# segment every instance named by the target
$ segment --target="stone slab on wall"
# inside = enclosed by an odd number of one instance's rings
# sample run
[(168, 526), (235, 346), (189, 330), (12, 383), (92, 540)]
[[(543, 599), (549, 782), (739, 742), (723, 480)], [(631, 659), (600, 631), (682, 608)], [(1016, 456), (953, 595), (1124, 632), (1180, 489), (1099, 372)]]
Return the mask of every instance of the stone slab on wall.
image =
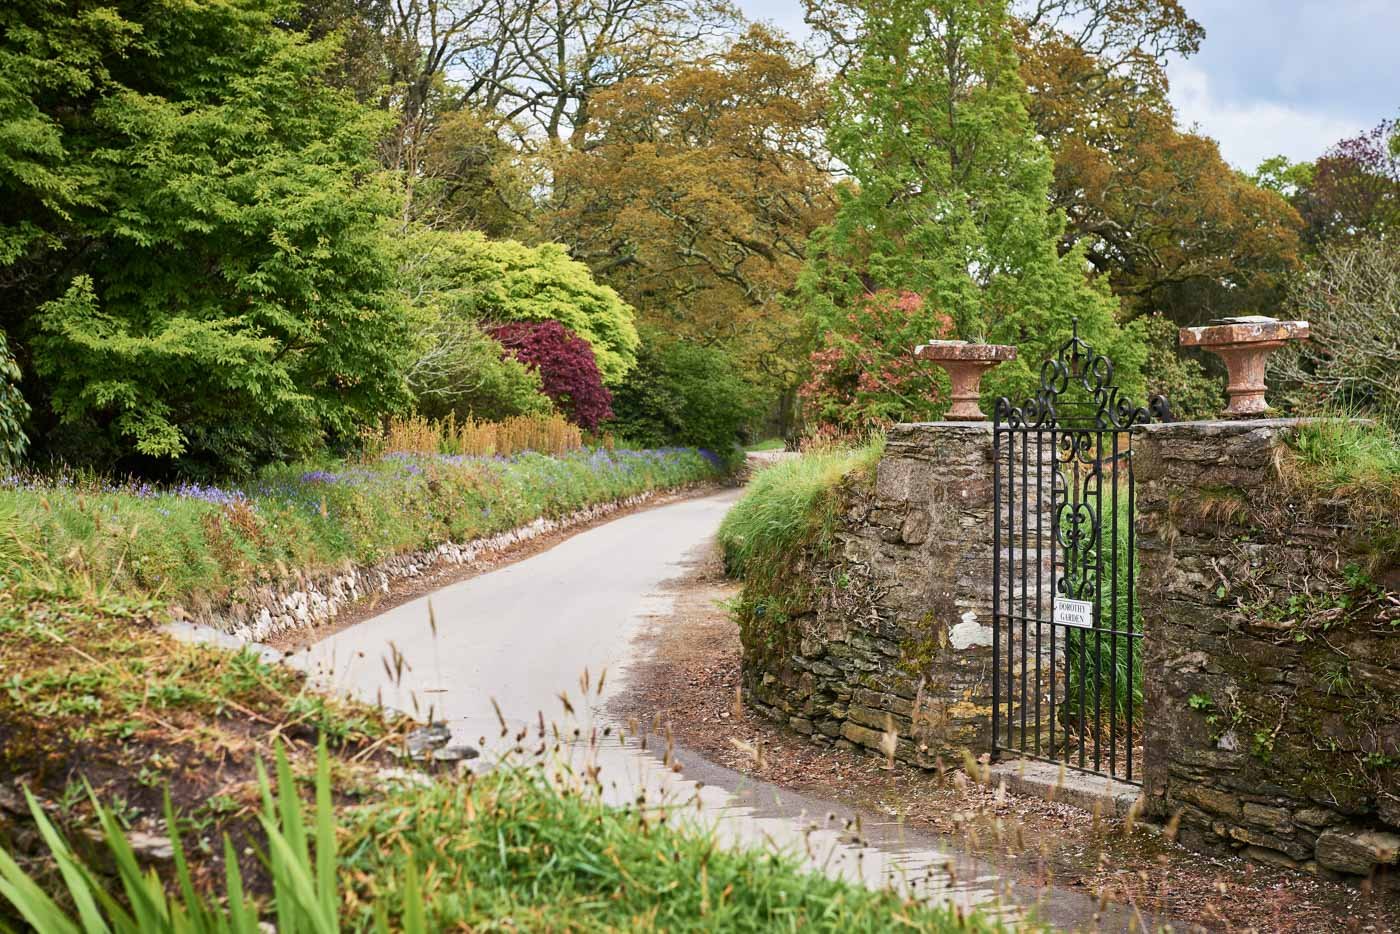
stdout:
[(844, 487), (832, 548), (825, 554), (795, 555), (812, 585), (809, 602), (788, 623), (798, 632), (794, 650), (775, 657), (745, 645), (744, 682), (750, 704), (817, 741), (861, 747), (929, 768), (940, 759), (956, 765), (965, 749), (983, 753), (990, 745), (992, 558), (992, 428), (990, 423), (920, 423), (893, 426), (873, 484)]
[(1395, 531), (1395, 518), (1363, 501), (1318, 489), (1299, 479), (1288, 444), (1300, 426), (1292, 419), (1151, 425), (1136, 442), (1139, 588), (1145, 635), (1144, 654), (1146, 786), (1151, 809), (1164, 819), (1179, 815), (1180, 841), (1195, 849), (1233, 852), (1271, 863), (1310, 868), (1322, 874), (1376, 875), (1382, 886), (1400, 888), (1400, 632), (1384, 608), (1400, 606), (1397, 556), (1375, 545)]

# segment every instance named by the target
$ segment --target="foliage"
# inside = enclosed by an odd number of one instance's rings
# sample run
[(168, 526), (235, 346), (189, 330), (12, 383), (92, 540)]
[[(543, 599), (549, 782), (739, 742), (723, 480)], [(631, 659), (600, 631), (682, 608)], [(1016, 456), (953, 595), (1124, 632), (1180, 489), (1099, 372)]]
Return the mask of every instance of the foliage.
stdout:
[(1280, 194), (1262, 189), (1225, 163), (1213, 139), (1179, 128), (1168, 96), (1167, 57), (1195, 53), (1204, 32), (1176, 0), (1028, 0), (1014, 5), (1022, 20), (1017, 29), (1022, 74), (1030, 88), (1029, 115), (1054, 155), (1053, 203), (1065, 211), (1068, 221), (1061, 248), (1080, 243), (1095, 269), (1106, 276), (1130, 313), (1160, 312), (1187, 326), (1226, 314), (1250, 313), (1277, 304), (1285, 279), (1300, 263), (1299, 218)]
[(667, 75), (633, 78), (600, 92), (590, 101), (588, 131), (556, 164), (550, 227), (600, 278), (616, 287), (649, 324), (673, 337), (723, 346), (757, 378), (779, 386), (791, 383), (801, 363), (797, 314), (782, 303), (800, 268), (808, 234), (830, 217), (833, 201), (819, 130), (825, 103), (824, 87), (815, 66), (791, 41), (762, 26), (753, 26), (711, 59), (688, 64)]
[(582, 449), (583, 440), (580, 428), (556, 413), (543, 416), (516, 416), (496, 422), (483, 422), (469, 419), (459, 422), (452, 416), (437, 421), (420, 416), (391, 419), (384, 428), (366, 439), (365, 453), (375, 457), (390, 453), (407, 453), (482, 456), (511, 455), (527, 451), (554, 455)]
[(544, 393), (540, 374), (509, 354), (474, 321), (449, 314), (429, 305), (420, 305), (412, 311), (419, 324), (415, 329), (415, 355), (404, 376), (415, 396), (414, 408), (419, 414), (436, 418), (482, 419), (496, 421), (514, 416), (543, 415), (553, 412), (553, 403)]
[(1149, 314), (1136, 319), (1129, 324), (1148, 351), (1143, 365), (1148, 397), (1161, 395), (1167, 399), (1173, 417), (1178, 420), (1212, 419), (1219, 416), (1224, 406), (1223, 382), (1208, 372), (1199, 360), (1182, 355), (1178, 348), (1179, 330), (1175, 322), (1163, 314)]
[(755, 389), (743, 379), (729, 354), (716, 347), (682, 339), (669, 341), (656, 333), (648, 333), (644, 339), (637, 366), (615, 393), (612, 406), (616, 417), (609, 427), (614, 433), (644, 447), (677, 444), (707, 449), (723, 456), (731, 452), (756, 413)]
[(533, 189), (540, 182), (531, 160), (502, 137), (502, 118), (464, 106), (439, 116), (422, 146), (421, 167), (424, 176), (414, 188), (413, 215), (431, 226), (475, 230), (493, 239), (520, 237), (532, 231), (535, 209)]
[(731, 610), (738, 624), (746, 664), (755, 659), (785, 655), (795, 644), (796, 627), (789, 624), (792, 614), (808, 606), (813, 586), (806, 572), (812, 554), (824, 554), (830, 549), (843, 486), (852, 477), (871, 478), (883, 451), (883, 437), (863, 447), (823, 447), (794, 458), (781, 460), (756, 472), (744, 495), (726, 515), (718, 533), (727, 573), (743, 580), (743, 587)]
[(1342, 411), (1354, 414), (1368, 414), (1388, 421), (1393, 428), (1400, 428), (1400, 244), (1393, 239), (1359, 238), (1324, 245), (1319, 258), (1296, 285), (1292, 301), (1299, 315), (1310, 321), (1311, 337), (1308, 343), (1291, 345), (1272, 355), (1270, 370), (1285, 382), (1285, 393), (1295, 407), (1306, 412)]
[[(223, 905), (196, 890), (168, 795), (165, 812), (173, 846), (176, 895), (171, 895), (154, 869), (143, 872), (117, 816), (91, 797), (126, 904), (110, 891), (105, 880), (79, 858), (49, 819), (38, 801), (25, 789), (30, 812), (61, 873), (77, 917), (72, 917), (31, 879), (7, 853), (0, 849), (0, 892), (40, 934), (82, 933), (155, 934), (256, 934), (264, 929), (257, 902), (245, 888), (228, 836), (224, 841), (228, 869)], [(332, 934), (341, 930), (335, 819), (332, 800), (330, 760), (323, 743), (318, 750), (315, 780), (315, 809), (308, 827), (294, 774), (280, 744), (277, 748), (275, 789), (259, 764), (259, 782), (263, 803), (260, 818), (266, 837), (277, 929), (312, 934)], [(397, 930), (419, 934), (427, 931), (419, 903), (405, 903)], [(411, 857), (400, 881), (406, 891), (416, 894), (421, 883)], [(373, 918), (375, 931), (389, 932), (388, 916), (382, 911)]]
[(0, 330), (0, 468), (11, 467), (19, 463), (27, 447), (28, 439), (24, 431), (24, 423), (30, 413), (30, 408), (20, 391), (18, 385), (22, 375), (10, 352), (4, 332)]
[(725, 516), (718, 534), (728, 572), (749, 582), (772, 576), (804, 545), (812, 543), (834, 521), (830, 493), (852, 473), (872, 471), (883, 452), (882, 441), (864, 447), (831, 450), (779, 461), (755, 474), (743, 496)]
[(589, 344), (556, 321), (511, 323), (495, 326), (490, 333), (516, 359), (539, 373), (544, 393), (577, 424), (586, 429), (595, 430), (601, 422), (613, 417), (611, 406), (612, 394), (604, 385)]
[(985, 396), (1024, 395), (1034, 386), (1039, 365), (1069, 334), (1071, 317), (1078, 317), (1080, 335), (1115, 361), (1124, 389), (1139, 393), (1142, 352), (1115, 324), (1115, 303), (1104, 288), (1086, 281), (1083, 249), (1057, 254), (1064, 218), (1047, 210), (1053, 163), (1026, 114), (1026, 87), (1018, 72), (1012, 32), (1002, 0), (942, 0), (929, 4), (898, 0), (862, 0), (846, 5), (861, 15), (853, 62), (837, 81), (827, 141), (834, 156), (847, 166), (860, 187), (844, 189), (836, 220), (814, 238), (800, 285), (818, 332), (844, 329), (845, 316), (866, 295), (885, 288), (921, 294), (929, 310), (952, 318), (958, 337), (1018, 345), (1019, 359), (996, 369), (983, 382)]
[[(700, 820), (690, 818), (679, 806), (647, 801), (614, 808), (604, 804), (598, 787), (568, 773), (553, 781), (537, 770), (501, 769), (470, 784), (444, 783), (364, 813), (352, 828), (346, 872), (357, 881), (355, 893), (360, 904), (395, 907), (418, 895), (425, 903), (429, 927), (437, 930), (474, 929), (506, 919), (522, 930), (811, 931), (886, 931), (897, 925), (930, 932), (998, 930), (978, 914), (960, 920), (950, 908), (912, 903), (887, 890), (872, 889), (805, 870), (793, 856), (762, 848), (731, 848), (720, 844)], [(424, 868), (421, 895), (404, 886), (406, 861)], [(363, 907), (351, 923), (369, 921), (370, 911)]]
[(934, 419), (947, 409), (949, 386), (946, 374), (938, 366), (914, 357), (915, 348), (923, 342), (951, 337), (952, 321), (945, 315), (926, 309), (924, 300), (916, 293), (884, 290), (859, 298), (840, 328), (825, 333), (822, 346), (811, 355), (812, 375), (798, 392), (809, 422), (828, 423), (848, 429), (871, 429), (894, 421)]
[(284, 4), (271, 0), (203, 1), (171, 6), (86, 4), (81, 11), (29, 0), (7, 6), (3, 15), (5, 108), (21, 119), (21, 140), (0, 180), (7, 273), (0, 302), (36, 378), (31, 397), (47, 430), (58, 420), (68, 441), (44, 439), (67, 455), (137, 466), (172, 461), (186, 473), (239, 469), (355, 436), (363, 424), (407, 401), (400, 372), (408, 337), (405, 317), (392, 297), (381, 225), (396, 203), (377, 175), (374, 147), (382, 119), (322, 80), (334, 49), (278, 27)]
[(1306, 183), (1294, 193), (1293, 200), (1305, 224), (1304, 237), (1317, 250), (1329, 243), (1357, 238), (1384, 239), (1400, 231), (1400, 153), (1391, 147), (1390, 140), (1400, 126), (1400, 121), (1384, 121), (1371, 130), (1337, 143), (1313, 163)]
[(392, 454), (370, 462), (269, 467), (243, 489), (191, 484), (163, 489), (146, 484), (115, 484), (86, 476), (51, 480), (9, 477), (0, 487), (0, 514), (12, 515), (13, 554), (1, 554), (0, 575), (16, 574), (58, 585), (76, 577), (100, 582), (103, 588), (120, 593), (157, 594), (183, 603), (220, 598), (279, 569), (315, 570), (354, 561), (368, 564), (398, 554), (506, 531), (542, 517), (559, 518), (589, 506), (660, 489), (686, 485), (716, 477), (717, 467), (693, 449), (654, 451), (578, 450), (554, 458), (528, 452), (510, 457)]
[[(1065, 628), (1064, 639), (1065, 690), (1060, 707), (1074, 731), (1079, 732), (1077, 720), (1083, 715), (1085, 739), (1092, 744), (1095, 718), (1105, 725), (1099, 746), (1107, 753), (1109, 717), (1116, 717), (1121, 737), (1126, 726), (1129, 703), (1134, 711), (1134, 725), (1140, 727), (1144, 715), (1142, 662), (1143, 646), (1141, 639), (1107, 636), (1100, 632)], [(1088, 500), (1100, 516), (1102, 541), (1081, 558), (1091, 568), (1103, 567), (1093, 591), (1099, 629), (1110, 629), (1122, 633), (1143, 633), (1141, 610), (1134, 601), (1131, 615), (1128, 596), (1137, 577), (1138, 562), (1132, 535), (1133, 512), (1129, 508), (1127, 485), (1120, 485), (1116, 497), (1111, 486)], [(1077, 574), (1070, 573), (1070, 586), (1073, 591), (1082, 586)]]
[(414, 229), (401, 241), (401, 272), (418, 305), (431, 309), (433, 317), (477, 322), (486, 328), (512, 322), (557, 322), (588, 343), (605, 384), (617, 385), (634, 364), (638, 340), (633, 311), (612, 288), (596, 282), (586, 266), (571, 259), (561, 245), (549, 243), (531, 247), (514, 241), (492, 241), (475, 232)]
[[(713, 833), (664, 804), (615, 807), (604, 804), (600, 789), (574, 780), (552, 781), (542, 768), (505, 768), (477, 781), (440, 780), (425, 790), (395, 794), (351, 814), (346, 844), (339, 843), (329, 758), (323, 746), (318, 750), (313, 810), (306, 815), (293, 771), (279, 746), (274, 784), (259, 768), (263, 828), (273, 885), (270, 914), (281, 931), (327, 934), (342, 930), (425, 932), (509, 920), (524, 928), (611, 930), (659, 927), (685, 931), (884, 931), (897, 921), (923, 931), (997, 931), (999, 924), (943, 906), (933, 907), (802, 867), (795, 856), (761, 848), (738, 849), (721, 845)], [(143, 873), (115, 813), (94, 803), (127, 905), (70, 848), (33, 796), (27, 798), (45, 845), (58, 864), (74, 908), (70, 916), (7, 854), (0, 850), (0, 892), (40, 934), (67, 932), (171, 932), (249, 934), (263, 930), (262, 912), (235, 867), (224, 881), (225, 906), (196, 890), (171, 809), (166, 810), (175, 850), (175, 894), (169, 894), (154, 870)]]

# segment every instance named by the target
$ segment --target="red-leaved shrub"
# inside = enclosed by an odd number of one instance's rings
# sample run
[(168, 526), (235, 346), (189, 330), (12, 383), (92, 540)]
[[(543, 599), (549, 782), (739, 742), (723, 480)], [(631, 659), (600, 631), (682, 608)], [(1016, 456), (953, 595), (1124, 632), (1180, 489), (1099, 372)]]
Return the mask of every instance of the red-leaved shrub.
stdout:
[(936, 417), (948, 406), (942, 389), (947, 381), (937, 366), (914, 357), (917, 344), (953, 335), (953, 322), (947, 315), (927, 305), (921, 295), (910, 291), (880, 290), (862, 297), (838, 328), (824, 334), (822, 346), (810, 355), (811, 375), (799, 391), (809, 423), (862, 432), (892, 422)]
[(544, 393), (573, 421), (584, 429), (593, 430), (604, 420), (612, 418), (611, 393), (604, 385), (590, 345), (557, 321), (505, 323), (489, 329), (489, 333), (518, 361), (540, 372)]

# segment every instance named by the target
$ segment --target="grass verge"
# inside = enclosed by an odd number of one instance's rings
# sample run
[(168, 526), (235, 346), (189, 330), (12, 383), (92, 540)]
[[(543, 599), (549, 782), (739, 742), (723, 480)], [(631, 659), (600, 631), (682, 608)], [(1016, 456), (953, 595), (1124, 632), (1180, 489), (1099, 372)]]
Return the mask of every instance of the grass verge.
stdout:
[[(262, 919), (275, 919), (280, 930), (329, 934), (334, 931), (525, 930), (616, 931), (995, 931), (998, 925), (945, 908), (914, 904), (892, 891), (878, 891), (805, 871), (794, 857), (768, 850), (726, 848), (699, 825), (676, 826), (674, 807), (640, 804), (619, 808), (601, 804), (597, 779), (581, 780), (563, 768), (547, 777), (543, 767), (502, 769), (483, 778), (446, 779), (419, 793), (397, 793), (348, 813), (348, 826), (337, 827), (330, 760), (323, 743), (317, 751), (314, 779), (300, 784), (281, 747), (276, 748), (275, 782), (257, 767), (271, 906), (251, 896), (236, 868), (227, 874), (219, 896), (197, 890), (177, 834), (172, 862), (178, 885), (168, 891), (141, 870), (117, 814), (93, 801), (106, 850), (117, 876), (113, 881), (70, 846), (33, 796), (27, 799), (44, 844), (59, 866), (70, 909), (47, 894), (12, 857), (0, 849), (0, 913), (5, 902), (38, 931), (257, 932)], [(301, 784), (309, 784), (314, 803), (308, 815)]]
[(86, 475), (56, 478), (9, 477), (0, 488), (0, 573), (60, 587), (65, 580), (80, 579), (93, 587), (201, 606), (219, 602), (243, 584), (353, 562), (368, 563), (450, 541), (465, 541), (512, 529), (541, 517), (560, 518), (585, 507), (655, 490), (680, 487), (718, 477), (718, 467), (698, 451), (685, 449), (635, 451), (577, 450), (551, 457), (527, 452), (507, 458), (398, 453), (366, 462), (274, 467), (239, 489), (188, 484), (168, 489), (133, 483), (117, 484)]
[(808, 551), (822, 552), (828, 547), (841, 500), (839, 490), (848, 477), (863, 476), (870, 478), (883, 452), (883, 438), (862, 447), (815, 451), (766, 467), (754, 475), (743, 498), (727, 513), (718, 534), (727, 572), (743, 581), (743, 588), (733, 608), (747, 658), (773, 658), (787, 654), (794, 642), (790, 616), (809, 604), (811, 582), (803, 574)]

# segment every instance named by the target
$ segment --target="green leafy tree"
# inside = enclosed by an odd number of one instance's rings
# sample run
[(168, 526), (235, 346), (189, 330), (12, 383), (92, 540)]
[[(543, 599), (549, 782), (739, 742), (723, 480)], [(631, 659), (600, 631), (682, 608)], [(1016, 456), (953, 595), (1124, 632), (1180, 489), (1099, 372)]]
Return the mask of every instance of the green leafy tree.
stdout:
[(607, 427), (630, 442), (647, 446), (683, 445), (706, 449), (725, 457), (732, 450), (759, 408), (760, 391), (744, 380), (731, 355), (722, 348), (685, 339), (669, 341), (661, 331), (648, 332), (638, 355), (638, 364), (614, 395), (612, 402), (615, 418)]
[(376, 171), (375, 141), (384, 130), (381, 117), (325, 81), (335, 47), (284, 29), (288, 5), (274, 0), (195, 0), (177, 5), (89, 1), (61, 5), (23, 0), (0, 13), (0, 107), (21, 115), (26, 144), (10, 147), (0, 178), (0, 202), (24, 204), (23, 213), (4, 222), (0, 299), (35, 373), (45, 426), (70, 439), (66, 454), (136, 467), (174, 461), (185, 473), (237, 470), (357, 435), (362, 426), (409, 400), (402, 373), (409, 342), (407, 318), (393, 291), (384, 222), (396, 213), (397, 199)]
[(443, 314), (464, 318), (486, 325), (520, 321), (557, 321), (590, 344), (605, 384), (617, 385), (634, 365), (639, 342), (634, 311), (612, 288), (596, 282), (587, 266), (570, 258), (564, 247), (550, 242), (533, 247), (511, 240), (493, 241), (474, 231), (449, 231), (418, 229), (402, 241), (404, 275), (412, 277), (417, 292), (435, 302)]
[(1033, 387), (1040, 362), (1069, 335), (1071, 318), (1078, 317), (1080, 335), (1114, 359), (1124, 388), (1140, 393), (1143, 349), (1117, 326), (1116, 303), (1103, 283), (1088, 280), (1083, 250), (1056, 251), (1066, 223), (1062, 213), (1050, 210), (1051, 159), (1027, 115), (1025, 86), (1019, 72), (1013, 36), (1004, 0), (857, 0), (859, 26), (850, 66), (836, 83), (827, 143), (853, 177), (833, 223), (816, 236), (800, 285), (818, 332), (841, 331), (848, 312), (866, 296), (887, 288), (923, 296), (929, 336), (937, 333), (940, 314), (951, 317), (959, 337), (1018, 345), (1020, 358), (995, 370), (983, 383), (986, 395), (1023, 394)]

